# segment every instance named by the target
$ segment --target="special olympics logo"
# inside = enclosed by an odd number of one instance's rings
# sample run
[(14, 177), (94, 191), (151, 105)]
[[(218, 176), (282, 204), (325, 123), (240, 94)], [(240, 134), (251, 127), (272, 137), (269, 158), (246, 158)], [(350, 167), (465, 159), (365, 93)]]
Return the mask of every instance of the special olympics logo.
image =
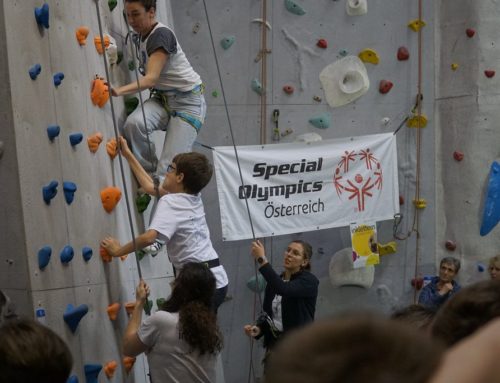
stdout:
[[(371, 153), (369, 148), (358, 152), (352, 151), (345, 151), (334, 172), (333, 183), (338, 196), (341, 200), (344, 192), (348, 196), (348, 200), (356, 199), (359, 212), (364, 211), (366, 198), (373, 196), (374, 190), (382, 190), (382, 168), (380, 163), (376, 157)], [(354, 174), (349, 173), (350, 166), (362, 161), (363, 170), (362, 174), (358, 173)]]

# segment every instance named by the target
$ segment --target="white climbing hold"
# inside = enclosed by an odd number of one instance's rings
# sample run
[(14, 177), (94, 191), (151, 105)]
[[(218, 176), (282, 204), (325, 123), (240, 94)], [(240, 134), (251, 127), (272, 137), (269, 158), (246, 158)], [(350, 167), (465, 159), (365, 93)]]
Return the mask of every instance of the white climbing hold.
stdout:
[(370, 265), (363, 268), (358, 268), (354, 269), (353, 264), (352, 248), (348, 247), (340, 250), (335, 253), (330, 261), (329, 268), (329, 275), (330, 281), (333, 287), (352, 286), (357, 286), (369, 289), (372, 285), (374, 280), (374, 266)]
[[(263, 19), (261, 18), (256, 18), (251, 21), (253, 23), (258, 23), (262, 24), (263, 23)], [(265, 23), (267, 28), (270, 30), (272, 30), (271, 23), (270, 25), (269, 21), (266, 21)]]
[(322, 141), (322, 136), (319, 135), (319, 134), (312, 132), (310, 133), (305, 133), (297, 136), (294, 140), (294, 142), (301, 142), (308, 143)]
[(367, 0), (347, 0), (346, 5), (346, 10), (348, 15), (350, 16), (354, 16), (363, 15), (367, 13)]

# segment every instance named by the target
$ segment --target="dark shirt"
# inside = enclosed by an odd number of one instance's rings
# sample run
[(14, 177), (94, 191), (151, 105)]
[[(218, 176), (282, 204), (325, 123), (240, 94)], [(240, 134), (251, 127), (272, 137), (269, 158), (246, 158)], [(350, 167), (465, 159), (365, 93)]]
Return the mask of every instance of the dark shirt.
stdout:
[(456, 281), (452, 280), (453, 289), (447, 293), (443, 295), (439, 295), (438, 283), (440, 279), (437, 275), (431, 279), (430, 283), (425, 286), (420, 293), (418, 303), (424, 306), (432, 308), (437, 309), (444, 303), (454, 294), (459, 291), (461, 287)]

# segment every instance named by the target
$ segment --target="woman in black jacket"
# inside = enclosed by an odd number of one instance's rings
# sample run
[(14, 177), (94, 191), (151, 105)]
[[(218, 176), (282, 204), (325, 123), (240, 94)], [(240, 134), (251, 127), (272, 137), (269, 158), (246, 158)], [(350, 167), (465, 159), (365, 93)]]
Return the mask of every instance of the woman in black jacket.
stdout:
[(259, 265), (259, 271), (267, 282), (263, 306), (264, 312), (254, 325), (247, 325), (243, 328), (247, 334), (257, 339), (264, 335), (264, 345), (267, 350), (265, 360), (267, 359), (269, 352), (282, 334), (294, 329), (312, 322), (314, 318), (319, 281), (310, 271), (310, 261), (312, 254), (312, 247), (306, 242), (298, 240), (290, 243), (285, 251), (283, 264), (284, 272), (278, 276), (266, 258), (264, 247), (260, 241), (252, 242), (251, 253)]

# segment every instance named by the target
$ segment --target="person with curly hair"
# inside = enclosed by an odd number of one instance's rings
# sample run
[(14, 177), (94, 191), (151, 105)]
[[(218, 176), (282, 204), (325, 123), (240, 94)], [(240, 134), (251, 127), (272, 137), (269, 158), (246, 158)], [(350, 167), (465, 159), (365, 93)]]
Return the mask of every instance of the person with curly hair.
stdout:
[(171, 295), (160, 310), (144, 320), (141, 325), (142, 313), (150, 288), (142, 279), (136, 289), (136, 305), (130, 319), (123, 341), (123, 351), (125, 355), (135, 357), (144, 351), (147, 355), (150, 372), (151, 382), (193, 382), (208, 383), (215, 382), (216, 376), (216, 361), (217, 355), (222, 349), (222, 335), (218, 327), (215, 314), (212, 309), (212, 299), (215, 289), (215, 279), (209, 268), (203, 264), (190, 262), (185, 265), (173, 283), (173, 290)]

